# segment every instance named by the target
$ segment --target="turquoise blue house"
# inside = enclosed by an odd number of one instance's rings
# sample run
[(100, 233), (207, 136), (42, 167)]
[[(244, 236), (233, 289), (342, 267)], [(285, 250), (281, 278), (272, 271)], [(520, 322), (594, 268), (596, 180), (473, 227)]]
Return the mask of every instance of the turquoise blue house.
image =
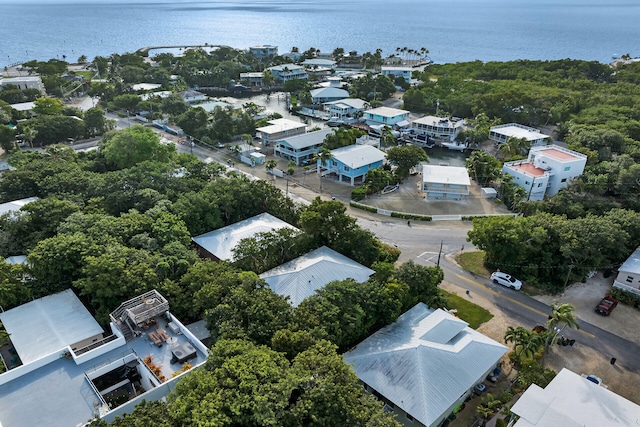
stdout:
[(400, 125), (403, 121), (408, 123), (409, 111), (388, 107), (378, 107), (364, 112), (364, 118), (367, 125), (386, 125), (393, 128), (396, 125)]
[(328, 161), (323, 166), (319, 159), (317, 165), (318, 172), (324, 176), (335, 173), (341, 183), (344, 179), (350, 181), (350, 185), (354, 186), (357, 179), (364, 183), (366, 173), (370, 170), (380, 168), (383, 164), (385, 153), (372, 146), (366, 145), (351, 145), (337, 149), (331, 151), (332, 159)]

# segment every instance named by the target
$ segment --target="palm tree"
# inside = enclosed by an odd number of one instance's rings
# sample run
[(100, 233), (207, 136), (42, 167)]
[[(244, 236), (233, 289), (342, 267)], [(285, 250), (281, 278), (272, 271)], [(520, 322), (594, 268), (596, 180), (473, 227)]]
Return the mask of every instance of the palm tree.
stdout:
[(486, 397), (484, 398), (482, 402), (477, 408), (478, 414), (482, 417), (483, 421), (483, 425), (486, 425), (487, 420), (494, 414), (497, 412), (501, 404), (501, 401), (493, 397), (492, 393), (487, 393)]
[(37, 135), (38, 134), (38, 130), (30, 127), (28, 126), (24, 126), (23, 129), (22, 135), (24, 139), (25, 140), (29, 142), (31, 148), (33, 148), (33, 141)]
[(314, 159), (316, 162), (320, 160), (320, 167), (318, 167), (318, 172), (320, 176), (320, 191), (321, 193), (323, 188), (322, 183), (323, 183), (322, 178), (323, 178), (322, 167), (326, 168), (328, 163), (333, 157), (331, 152), (327, 147), (322, 147), (319, 153), (317, 153)]
[(580, 329), (578, 324), (574, 306), (568, 303), (560, 303), (556, 302), (551, 305), (551, 314), (547, 322), (547, 326), (549, 333), (545, 345), (545, 353), (549, 351), (550, 343), (551, 345), (555, 341), (557, 337), (566, 327)]
[(277, 161), (273, 159), (269, 160), (265, 163), (265, 169), (266, 169), (268, 173), (270, 173), (275, 169), (277, 165)]
[(515, 354), (516, 358), (523, 354), (527, 357), (531, 357), (539, 351), (543, 344), (543, 340), (541, 335), (535, 332), (519, 327), (515, 328), (511, 327), (508, 327), (504, 337), (506, 343), (512, 342), (514, 345)]
[(396, 140), (392, 132), (392, 128), (387, 125), (385, 125), (381, 130), (381, 139), (380, 137), (383, 147), (383, 148), (390, 145), (392, 146), (396, 144)]
[(530, 147), (530, 143), (524, 138), (509, 137), (504, 144), (499, 147), (498, 152), (503, 154), (503, 159), (507, 157), (511, 157), (520, 156), (524, 155), (528, 151)]

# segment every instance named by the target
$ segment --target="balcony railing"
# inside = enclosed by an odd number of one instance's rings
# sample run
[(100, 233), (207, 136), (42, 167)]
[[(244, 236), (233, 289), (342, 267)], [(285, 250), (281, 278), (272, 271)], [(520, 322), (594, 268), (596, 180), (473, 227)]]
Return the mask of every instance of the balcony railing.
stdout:
[(454, 188), (443, 186), (445, 187), (436, 187), (428, 185), (427, 185), (423, 187), (423, 191), (426, 192), (436, 192), (449, 194), (453, 194), (468, 195), (469, 193), (469, 189), (467, 188)]

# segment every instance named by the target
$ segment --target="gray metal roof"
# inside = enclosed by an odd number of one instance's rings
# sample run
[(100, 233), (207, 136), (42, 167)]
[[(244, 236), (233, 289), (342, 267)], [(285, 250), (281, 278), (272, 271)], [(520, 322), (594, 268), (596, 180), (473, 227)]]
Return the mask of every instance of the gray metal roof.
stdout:
[(233, 250), (240, 241), (245, 238), (250, 238), (259, 233), (265, 232), (269, 232), (283, 228), (289, 228), (298, 231), (297, 228), (279, 219), (268, 213), (263, 213), (228, 226), (203, 234), (191, 239), (197, 244), (221, 260), (233, 260)]
[(620, 271), (632, 273), (636, 274), (640, 274), (640, 247), (638, 247), (627, 259), (618, 269)]
[(330, 128), (324, 129), (300, 135), (290, 137), (279, 140), (286, 142), (286, 144), (295, 149), (301, 149), (309, 147), (320, 144), (323, 142), (327, 135), (331, 134), (334, 130)]
[(361, 109), (365, 108), (368, 104), (368, 102), (358, 98), (346, 98), (344, 99), (335, 101), (327, 102), (326, 101), (325, 105), (345, 105), (345, 106), (357, 109)]
[(27, 364), (62, 349), (67, 346), (92, 337), (104, 331), (84, 306), (71, 289), (56, 294), (47, 296), (12, 309), (0, 314), (0, 320), (11, 337), (12, 342), (23, 363)]
[(378, 331), (344, 355), (345, 362), (352, 364), (356, 375), (364, 382), (424, 425), (429, 426), (448, 410), (463, 395), (482, 379), (484, 374), (494, 366), (506, 351), (506, 347), (468, 327), (467, 323), (439, 309), (435, 311), (420, 303), (399, 317), (396, 322)]
[(348, 146), (339, 148), (331, 151), (333, 158), (345, 165), (355, 169), (383, 160), (386, 156), (384, 152), (374, 147), (367, 145), (350, 145)]
[(38, 197), (29, 197), (31, 198), (26, 198), (0, 204), (0, 215), (10, 212), (15, 212), (21, 209), (25, 205), (31, 202), (38, 200)]
[(18, 255), (16, 256), (11, 256), (5, 259), (6, 264), (25, 264), (27, 260), (27, 256), (25, 255)]
[(322, 97), (323, 98), (348, 98), (349, 92), (343, 89), (331, 87), (322, 88), (314, 89), (310, 91), (312, 98)]
[(353, 279), (360, 283), (364, 282), (376, 272), (325, 246), (324, 246), (309, 253), (261, 274), (260, 277), (266, 281), (274, 292), (290, 298), (290, 302), (294, 307), (298, 306), (301, 302), (332, 281), (345, 280), (349, 278)]
[(543, 389), (533, 383), (513, 406), (511, 411), (521, 417), (513, 427), (572, 427), (595, 426), (619, 427), (640, 425), (640, 406), (586, 379), (564, 367), (549, 384)]
[(211, 336), (209, 329), (208, 329), (204, 320), (200, 320), (185, 326), (197, 339), (203, 341)]

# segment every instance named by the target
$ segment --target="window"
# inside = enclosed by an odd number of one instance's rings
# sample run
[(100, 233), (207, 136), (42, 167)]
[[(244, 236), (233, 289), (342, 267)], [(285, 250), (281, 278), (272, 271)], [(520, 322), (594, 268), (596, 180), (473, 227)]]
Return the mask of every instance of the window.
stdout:
[(562, 180), (561, 178), (561, 182), (566, 182), (567, 180), (567, 178), (563, 178)]
[(529, 182), (527, 181), (525, 181), (525, 185), (529, 185)]
[(564, 171), (568, 171), (572, 168), (570, 166), (566, 166), (564, 169)]
[(541, 187), (542, 185), (542, 183), (538, 183), (538, 187)]
[(345, 172), (348, 172), (350, 170), (349, 167), (345, 166), (344, 169)]
[(633, 276), (628, 276), (626, 280), (628, 283), (632, 283), (633, 281)]

